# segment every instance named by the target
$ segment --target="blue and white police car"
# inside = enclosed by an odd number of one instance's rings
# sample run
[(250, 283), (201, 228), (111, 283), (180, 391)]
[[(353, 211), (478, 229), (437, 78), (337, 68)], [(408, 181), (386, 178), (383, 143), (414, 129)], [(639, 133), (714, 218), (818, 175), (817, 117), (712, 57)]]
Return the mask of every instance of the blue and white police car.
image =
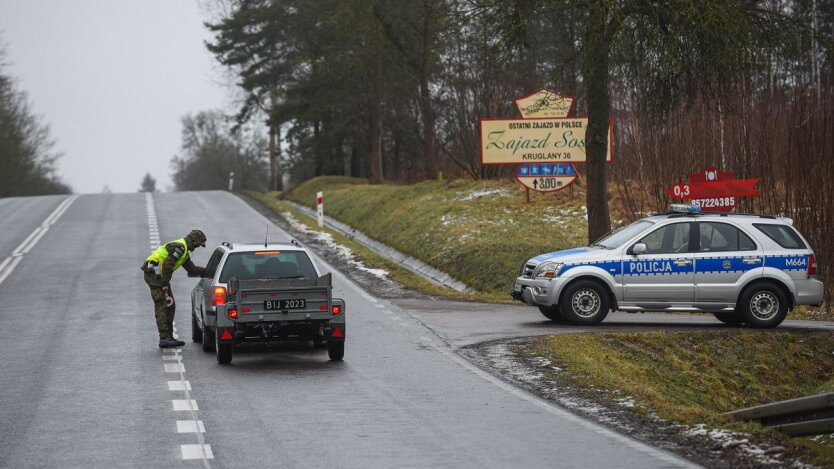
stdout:
[(574, 324), (598, 324), (612, 311), (708, 312), (724, 323), (763, 328), (774, 328), (782, 322), (791, 308), (798, 305), (820, 305), (823, 297), (823, 283), (817, 279), (817, 265), (813, 251), (788, 218), (760, 215), (701, 213), (698, 206), (673, 205), (666, 214), (647, 217), (610, 233), (590, 246), (542, 254), (525, 261), (514, 285), (512, 297), (538, 307), (543, 315), (553, 320), (563, 319)]

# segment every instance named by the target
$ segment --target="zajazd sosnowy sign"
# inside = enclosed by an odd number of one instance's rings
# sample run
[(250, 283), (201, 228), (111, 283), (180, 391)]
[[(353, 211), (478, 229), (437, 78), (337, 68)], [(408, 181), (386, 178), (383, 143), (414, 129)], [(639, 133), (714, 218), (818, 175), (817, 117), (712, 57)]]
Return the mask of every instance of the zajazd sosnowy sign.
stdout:
[[(570, 185), (578, 176), (573, 164), (586, 162), (585, 135), (588, 123), (588, 117), (569, 117), (575, 98), (560, 95), (547, 89), (542, 89), (514, 101), (522, 119), (480, 119), (481, 153), (481, 163), (485, 165), (494, 164), (521, 164), (516, 176), (517, 180), (530, 189), (542, 192), (557, 191)], [(609, 144), (607, 160), (611, 162), (613, 135), (609, 124)]]

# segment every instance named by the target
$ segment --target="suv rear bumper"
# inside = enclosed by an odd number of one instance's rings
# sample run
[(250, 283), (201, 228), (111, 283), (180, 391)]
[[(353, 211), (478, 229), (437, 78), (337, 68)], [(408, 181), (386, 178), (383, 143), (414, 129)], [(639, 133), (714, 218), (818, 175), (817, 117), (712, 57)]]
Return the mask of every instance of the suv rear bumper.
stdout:
[(796, 288), (795, 303), (797, 305), (801, 305), (820, 306), (823, 300), (823, 283), (816, 279), (807, 279), (805, 280), (796, 280), (795, 283)]

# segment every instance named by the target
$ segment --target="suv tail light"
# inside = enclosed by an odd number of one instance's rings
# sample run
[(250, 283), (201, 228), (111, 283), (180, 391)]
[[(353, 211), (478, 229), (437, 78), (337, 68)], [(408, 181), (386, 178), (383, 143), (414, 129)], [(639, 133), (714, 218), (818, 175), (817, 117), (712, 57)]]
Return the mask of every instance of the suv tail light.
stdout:
[(213, 304), (215, 306), (220, 305), (224, 305), (227, 303), (226, 296), (226, 288), (221, 286), (217, 286), (219, 287), (214, 287), (213, 292), (214, 293)]
[(816, 259), (814, 254), (810, 254), (808, 258), (808, 269), (807, 273), (808, 277), (815, 277), (817, 274), (817, 266)]

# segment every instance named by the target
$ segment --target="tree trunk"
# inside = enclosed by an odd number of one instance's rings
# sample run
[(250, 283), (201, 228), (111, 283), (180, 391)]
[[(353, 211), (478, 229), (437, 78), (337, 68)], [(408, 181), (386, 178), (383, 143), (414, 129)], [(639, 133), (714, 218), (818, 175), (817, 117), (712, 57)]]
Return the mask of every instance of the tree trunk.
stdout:
[(610, 231), (610, 218), (608, 200), (606, 159), (608, 146), (608, 134), (610, 107), (610, 99), (608, 87), (609, 78), (610, 28), (606, 23), (606, 7), (600, 2), (592, 9), (585, 39), (586, 54), (584, 79), (589, 121), (586, 133), (587, 181), (586, 203), (588, 212), (588, 232), (589, 242), (592, 242)]
[(428, 79), (424, 73), (420, 78), (420, 102), (422, 122), (424, 130), (424, 150), (425, 178), (432, 180), (437, 179), (438, 169), (437, 161), (436, 144), (435, 119), (432, 107)]
[(382, 172), (382, 100), (381, 96), (382, 92), (382, 76), (381, 63), (376, 58), (372, 73), (373, 77), (369, 81), (370, 88), (369, 119), (369, 131), (368, 135), (370, 140), (369, 144), (370, 152), (370, 184), (381, 184), (383, 179)]
[(277, 150), (277, 129), (275, 124), (271, 123), (269, 125), (269, 140), (268, 144), (269, 154), (270, 174), (269, 181), (269, 191), (276, 191), (280, 190), (279, 185), (279, 176)]

